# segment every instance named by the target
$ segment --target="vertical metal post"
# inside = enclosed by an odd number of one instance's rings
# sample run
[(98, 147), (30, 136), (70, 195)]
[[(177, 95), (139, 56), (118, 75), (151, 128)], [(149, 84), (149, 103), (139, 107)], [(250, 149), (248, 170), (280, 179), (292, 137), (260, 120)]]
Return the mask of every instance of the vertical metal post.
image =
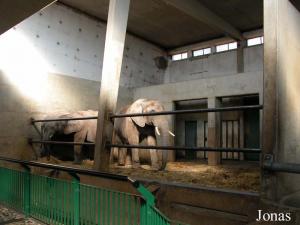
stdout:
[(154, 207), (155, 203), (155, 198), (153, 194), (146, 188), (141, 184), (138, 184), (137, 189), (141, 194), (143, 197), (145, 201), (144, 200), (141, 204), (140, 212), (141, 218), (141, 225), (151, 225), (152, 213), (152, 207)]
[(74, 220), (74, 225), (79, 225), (80, 223), (80, 178), (75, 174), (73, 174), (72, 186), (73, 192), (73, 206), (74, 213), (73, 215), (74, 217), (73, 222)]
[(30, 216), (30, 198), (31, 200), (30, 194), (31, 184), (30, 180), (31, 177), (30, 168), (26, 166), (26, 168), (24, 165), (25, 170), (24, 175), (24, 205), (23, 207), (24, 213), (26, 217)]
[(94, 169), (103, 171), (108, 170), (110, 149), (105, 147), (107, 142), (111, 142), (112, 137), (113, 125), (109, 119), (109, 114), (114, 113), (116, 108), (121, 70), (123, 54), (126, 32), (130, 0), (110, 0), (106, 36), (103, 63), (101, 85), (99, 100), (99, 105), (96, 140), (94, 160)]

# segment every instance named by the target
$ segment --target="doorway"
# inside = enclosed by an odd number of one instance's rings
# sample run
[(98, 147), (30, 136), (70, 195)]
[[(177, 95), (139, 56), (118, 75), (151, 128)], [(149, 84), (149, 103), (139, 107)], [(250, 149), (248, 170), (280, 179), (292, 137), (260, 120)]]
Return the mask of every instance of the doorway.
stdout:
[[(185, 121), (185, 146), (188, 147), (196, 147), (197, 145), (197, 121)], [(191, 160), (196, 159), (196, 151), (192, 151), (186, 150), (185, 154), (187, 159)]]

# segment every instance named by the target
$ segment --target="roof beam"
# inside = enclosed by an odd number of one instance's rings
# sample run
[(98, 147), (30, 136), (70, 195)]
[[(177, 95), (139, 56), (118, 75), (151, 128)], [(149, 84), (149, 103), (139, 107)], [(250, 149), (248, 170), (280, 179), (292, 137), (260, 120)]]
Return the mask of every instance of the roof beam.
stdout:
[(164, 0), (167, 4), (171, 5), (179, 10), (192, 17), (214, 28), (223, 32), (234, 39), (239, 40), (244, 40), (242, 33), (229, 23), (204, 6), (198, 1), (196, 0)]
[(58, 0), (29, 0), (23, 1), (25, 0), (0, 0), (0, 35), (8, 30), (28, 17), (40, 10), (57, 1)]

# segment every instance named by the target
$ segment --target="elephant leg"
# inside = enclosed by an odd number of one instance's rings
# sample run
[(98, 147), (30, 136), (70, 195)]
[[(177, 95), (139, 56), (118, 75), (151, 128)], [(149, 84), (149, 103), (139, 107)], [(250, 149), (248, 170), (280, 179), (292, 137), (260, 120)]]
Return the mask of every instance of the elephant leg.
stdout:
[(139, 149), (137, 148), (133, 148), (131, 149), (132, 153), (132, 167), (135, 168), (139, 168), (140, 166), (139, 153)]
[[(81, 164), (82, 162), (81, 151), (82, 153), (82, 145), (75, 145), (74, 148), (74, 163), (77, 164)], [(84, 133), (78, 132), (79, 133), (75, 133), (74, 138), (74, 142), (82, 142), (82, 144), (85, 140), (85, 136)]]
[[(151, 166), (153, 170), (154, 169), (156, 170), (160, 169), (160, 164), (158, 156), (157, 151), (156, 149), (150, 149)], [(150, 146), (156, 146), (156, 139), (152, 136), (148, 136), (147, 139), (147, 144)]]
[(126, 156), (125, 165), (126, 166), (132, 166), (132, 160), (131, 153), (132, 152), (128, 151)]
[[(140, 166), (139, 153), (139, 149), (137, 148), (133, 148), (131, 149), (132, 163), (132, 167), (135, 168), (139, 168)], [(132, 145), (138, 145), (139, 143), (139, 134), (134, 132), (128, 139), (129, 144)]]
[(118, 157), (118, 164), (122, 166), (126, 165), (125, 164), (127, 152), (127, 148), (119, 148)]

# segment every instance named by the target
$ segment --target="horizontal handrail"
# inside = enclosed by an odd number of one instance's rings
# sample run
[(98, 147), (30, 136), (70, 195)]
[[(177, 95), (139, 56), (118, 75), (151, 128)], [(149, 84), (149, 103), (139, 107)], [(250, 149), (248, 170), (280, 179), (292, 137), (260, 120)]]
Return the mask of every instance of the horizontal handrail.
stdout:
[[(123, 148), (129, 148), (148, 149), (169, 150), (180, 150), (197, 151), (201, 151), (222, 152), (236, 152), (255, 153), (260, 153), (262, 149), (252, 148), (227, 148), (215, 147), (217, 148), (209, 147), (194, 147), (174, 146), (151, 146), (135, 145), (131, 145), (111, 144), (106, 144), (106, 147), (110, 148), (114, 147)], [(80, 142), (73, 142), (53, 141), (32, 140), (29, 140), (29, 143), (42, 143), (46, 144), (63, 145), (83, 145), (94, 146), (95, 144), (96, 143)]]
[(282, 163), (274, 162), (270, 163), (266, 162), (263, 165), (263, 167), (264, 169), (269, 171), (280, 172), (291, 173), (300, 174), (300, 164), (288, 163)]
[(150, 146), (134, 145), (130, 145), (112, 144), (107, 144), (106, 147), (110, 147), (127, 148), (149, 149), (168, 150), (181, 150), (198, 151), (202, 151), (221, 152), (236, 152), (255, 153), (261, 153), (261, 149), (253, 148), (228, 148), (214, 147), (190, 147), (170, 146)]
[(124, 114), (119, 114), (111, 115), (110, 118), (133, 117), (142, 116), (155, 116), (162, 115), (181, 114), (200, 113), (212, 112), (216, 112), (235, 111), (251, 110), (256, 109), (263, 109), (263, 106), (261, 105), (252, 105), (250, 106), (240, 106), (228, 107), (212, 108), (200, 109), (180, 110), (165, 111), (159, 112), (140, 113)]
[(65, 166), (39, 162), (22, 160), (4, 157), (0, 156), (0, 160), (13, 163), (19, 164), (25, 166), (31, 166), (43, 168), (58, 170), (65, 172), (76, 174), (76, 173), (84, 175), (87, 175), (99, 177), (106, 178), (123, 181), (127, 181), (131, 182), (134, 186), (138, 186), (139, 182), (127, 176), (114, 174), (110, 173), (96, 171), (94, 170), (83, 169)]
[[(216, 112), (237, 111), (251, 110), (258, 109), (258, 110), (263, 109), (263, 105), (251, 105), (249, 106), (239, 106), (227, 107), (211, 108), (201, 109), (181, 110), (176, 110), (168, 111), (156, 112), (142, 113), (122, 114), (113, 114), (109, 116), (111, 119), (116, 118), (127, 117), (148, 116), (168, 115), (181, 114), (199, 113)], [(67, 118), (62, 118), (44, 119), (40, 119), (36, 120), (32, 118), (31, 121), (32, 124), (39, 122), (48, 122), (61, 121), (82, 120), (87, 120), (96, 119), (99, 117), (95, 116), (91, 116), (93, 117), (87, 117)]]
[(44, 119), (40, 119), (36, 120), (32, 118), (31, 119), (31, 123), (33, 124), (39, 122), (48, 122), (63, 121), (81, 120), (90, 120), (99, 118), (96, 116), (90, 116), (92, 117), (84, 117), (68, 118), (60, 118)]
[(28, 142), (31, 144), (45, 144), (62, 145), (83, 145), (94, 146), (95, 144), (96, 143), (86, 142), (72, 142), (56, 141), (49, 141), (37, 140), (33, 140), (29, 139)]

